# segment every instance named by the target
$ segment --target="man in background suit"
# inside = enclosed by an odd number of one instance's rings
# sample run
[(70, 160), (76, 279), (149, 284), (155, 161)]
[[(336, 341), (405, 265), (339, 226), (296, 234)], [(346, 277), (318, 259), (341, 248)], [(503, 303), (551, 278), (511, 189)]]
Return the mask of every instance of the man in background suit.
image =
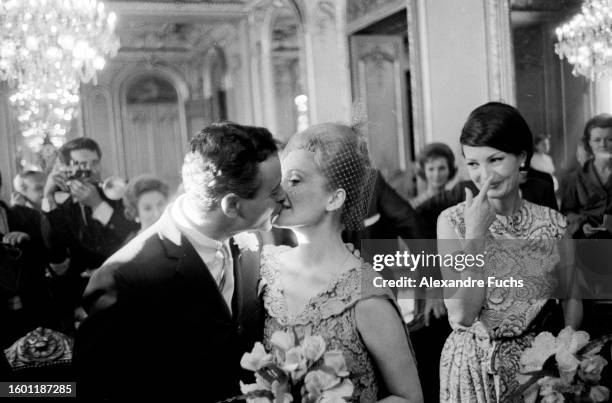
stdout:
[[(0, 199), (0, 322), (2, 326), (0, 333), (0, 349), (5, 349), (16, 340), (37, 327), (57, 328), (57, 317), (45, 275), (48, 256), (41, 232), (42, 224), (44, 217), (41, 213), (31, 208), (20, 206), (9, 206)], [(2, 179), (0, 175), (0, 189), (2, 185)]]
[(258, 293), (259, 267), (259, 250), (240, 251), (230, 238), (234, 235), (248, 230), (269, 230), (280, 209), (284, 196), (281, 186), (280, 164), (275, 141), (267, 129), (222, 123), (207, 127), (193, 138), (182, 169), (185, 193), (169, 206), (158, 222), (143, 232), (109, 259), (91, 278), (84, 295), (85, 307), (89, 314), (77, 333), (74, 358), (77, 371), (81, 374), (80, 391), (89, 397), (124, 399), (215, 402), (240, 394), (239, 382), (244, 374), (240, 368), (240, 359), (243, 353), (252, 349), (254, 342), (262, 340), (263, 312)]

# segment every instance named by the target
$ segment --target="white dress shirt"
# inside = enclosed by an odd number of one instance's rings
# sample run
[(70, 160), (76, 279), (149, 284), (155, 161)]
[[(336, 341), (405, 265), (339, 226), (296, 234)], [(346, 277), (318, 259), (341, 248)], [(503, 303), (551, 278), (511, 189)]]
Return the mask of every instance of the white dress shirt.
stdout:
[(181, 194), (169, 208), (170, 215), (175, 224), (182, 234), (189, 240), (219, 286), (223, 277), (225, 277), (222, 288), (220, 291), (231, 313), (231, 304), (234, 288), (233, 262), (230, 251), (228, 240), (223, 243), (208, 237), (199, 231), (197, 225), (189, 218), (185, 208), (185, 196)]

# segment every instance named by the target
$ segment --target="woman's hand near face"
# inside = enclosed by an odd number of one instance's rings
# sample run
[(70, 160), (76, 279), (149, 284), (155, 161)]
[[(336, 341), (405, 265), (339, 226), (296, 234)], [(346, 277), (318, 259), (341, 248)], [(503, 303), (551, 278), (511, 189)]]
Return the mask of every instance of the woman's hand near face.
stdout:
[(488, 199), (487, 194), (491, 181), (491, 176), (485, 182), (478, 195), (474, 197), (470, 189), (466, 187), (466, 203), (464, 215), (466, 228), (465, 239), (482, 239), (495, 219), (496, 215), (494, 207)]

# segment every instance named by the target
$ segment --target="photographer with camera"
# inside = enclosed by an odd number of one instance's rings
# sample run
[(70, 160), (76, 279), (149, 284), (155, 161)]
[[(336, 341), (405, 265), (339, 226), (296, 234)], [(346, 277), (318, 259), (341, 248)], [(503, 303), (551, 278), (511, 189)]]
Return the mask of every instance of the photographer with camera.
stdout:
[[(122, 245), (128, 235), (137, 228), (136, 224), (126, 218), (121, 200), (111, 200), (106, 197), (100, 186), (101, 172), (101, 152), (97, 143), (89, 138), (81, 137), (69, 141), (59, 151), (59, 161), (48, 176), (43, 204), (43, 209), (48, 208), (49, 227), (45, 237), (51, 250), (52, 267), (57, 275), (53, 280), (56, 294), (60, 299), (65, 314), (71, 318), (75, 308), (79, 306), (81, 297), (88, 280), (81, 274), (97, 268)], [(58, 191), (70, 195), (63, 201), (55, 197)]]

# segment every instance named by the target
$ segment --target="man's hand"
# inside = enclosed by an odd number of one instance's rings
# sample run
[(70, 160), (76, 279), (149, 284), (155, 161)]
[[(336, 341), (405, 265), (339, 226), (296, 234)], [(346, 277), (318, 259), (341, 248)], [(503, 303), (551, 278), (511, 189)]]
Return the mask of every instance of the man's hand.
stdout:
[(10, 202), (11, 206), (25, 206), (27, 201), (26, 199), (21, 193), (17, 192), (13, 192), (11, 195), (11, 199)]
[(427, 298), (425, 303), (424, 312), (423, 311), (424, 316), (425, 326), (429, 326), (430, 321), (432, 313), (436, 319), (440, 319), (441, 317), (445, 316), (447, 312), (444, 303), (443, 299), (433, 298)]
[(82, 182), (78, 180), (73, 180), (68, 182), (72, 196), (76, 198), (79, 202), (86, 206), (89, 206), (93, 210), (101, 204), (103, 200), (100, 195), (97, 187), (91, 183), (87, 182)]
[(68, 191), (68, 186), (66, 182), (66, 175), (62, 170), (62, 166), (59, 162), (54, 165), (52, 170), (49, 174), (46, 181), (43, 194), (47, 198), (53, 200), (53, 195), (57, 190)]
[(9, 245), (15, 246), (23, 242), (28, 241), (31, 239), (29, 235), (23, 232), (15, 231), (14, 232), (10, 232), (4, 235), (3, 239), (2, 237), (2, 242), (6, 244), (11, 244)]

